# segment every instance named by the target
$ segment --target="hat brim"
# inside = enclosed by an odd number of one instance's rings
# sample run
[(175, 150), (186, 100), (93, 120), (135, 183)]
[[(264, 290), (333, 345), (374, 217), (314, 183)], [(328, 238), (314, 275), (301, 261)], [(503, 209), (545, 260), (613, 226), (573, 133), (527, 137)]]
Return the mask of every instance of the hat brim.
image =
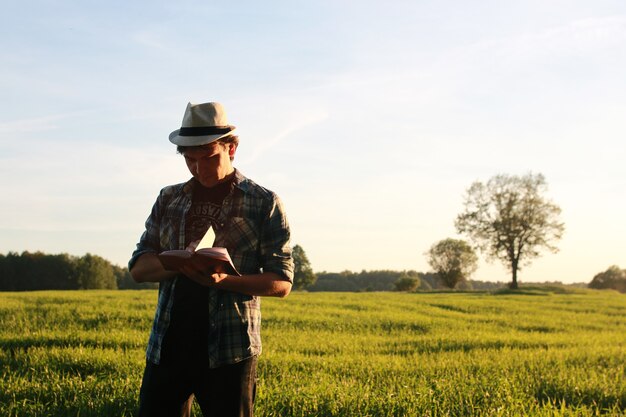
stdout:
[(169, 141), (174, 144), (180, 146), (199, 146), (211, 143), (219, 139), (232, 135), (236, 129), (232, 129), (232, 130), (226, 133), (222, 134), (206, 135), (200, 136), (180, 136), (180, 129), (178, 129), (169, 134)]

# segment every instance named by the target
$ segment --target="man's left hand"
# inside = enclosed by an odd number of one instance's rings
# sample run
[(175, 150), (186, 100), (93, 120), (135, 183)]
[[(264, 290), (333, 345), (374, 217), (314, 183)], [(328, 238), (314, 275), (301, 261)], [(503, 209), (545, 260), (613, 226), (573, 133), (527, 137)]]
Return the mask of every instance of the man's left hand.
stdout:
[(229, 276), (228, 274), (220, 272), (210, 273), (197, 269), (191, 266), (186, 266), (182, 268), (179, 271), (190, 279), (199, 284), (205, 286), (214, 286)]

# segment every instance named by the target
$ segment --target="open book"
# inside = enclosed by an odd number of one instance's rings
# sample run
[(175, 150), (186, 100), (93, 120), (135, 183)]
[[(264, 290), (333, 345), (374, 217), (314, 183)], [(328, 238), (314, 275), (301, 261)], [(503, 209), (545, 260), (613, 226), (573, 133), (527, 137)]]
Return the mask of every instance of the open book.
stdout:
[(226, 248), (220, 247), (213, 247), (215, 239), (215, 233), (210, 225), (207, 231), (199, 243), (194, 251), (186, 250), (170, 250), (159, 253), (158, 257), (165, 270), (178, 271), (181, 266), (193, 262), (202, 266), (209, 272), (222, 272), (235, 275), (241, 275), (236, 269)]

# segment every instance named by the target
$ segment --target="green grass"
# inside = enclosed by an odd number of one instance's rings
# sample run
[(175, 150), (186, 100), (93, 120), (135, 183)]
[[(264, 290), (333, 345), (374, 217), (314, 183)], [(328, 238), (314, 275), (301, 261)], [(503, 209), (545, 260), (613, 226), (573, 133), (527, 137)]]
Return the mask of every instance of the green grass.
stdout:
[[(528, 287), (516, 292), (482, 293), (292, 293), (286, 300), (263, 298), (263, 329), (264, 351), (260, 359), (256, 411), (259, 417), (364, 416), (573, 416), (626, 415), (626, 295), (610, 292), (538, 287)], [(156, 291), (95, 291), (67, 292), (0, 293), (0, 416), (134, 416), (144, 360), (144, 352), (156, 302)]]

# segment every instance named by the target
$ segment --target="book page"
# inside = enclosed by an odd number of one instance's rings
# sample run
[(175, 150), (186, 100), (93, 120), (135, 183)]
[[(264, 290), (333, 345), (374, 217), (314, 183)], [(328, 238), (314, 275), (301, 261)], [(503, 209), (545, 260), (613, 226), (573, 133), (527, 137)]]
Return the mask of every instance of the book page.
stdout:
[(210, 225), (207, 231), (204, 236), (198, 244), (196, 248), (196, 251), (200, 249), (213, 247), (213, 246), (215, 239), (215, 234), (212, 227)]

